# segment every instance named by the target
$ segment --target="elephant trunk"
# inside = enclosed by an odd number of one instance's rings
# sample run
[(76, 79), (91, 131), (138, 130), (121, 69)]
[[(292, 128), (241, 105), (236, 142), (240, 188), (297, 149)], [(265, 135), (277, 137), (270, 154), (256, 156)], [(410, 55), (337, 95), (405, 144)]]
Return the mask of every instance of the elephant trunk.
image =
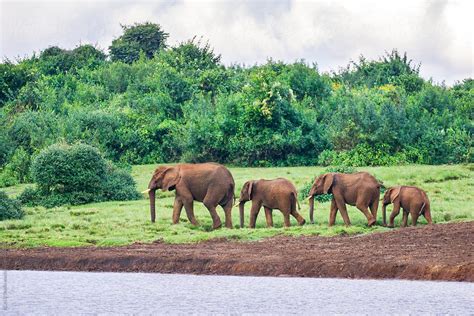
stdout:
[(310, 209), (309, 213), (310, 219), (310, 223), (313, 224), (314, 224), (314, 195), (311, 195), (309, 199), (309, 203)]
[(245, 202), (240, 202), (239, 205), (240, 224), (240, 228), (243, 228), (244, 226), (244, 206)]
[(155, 222), (156, 213), (155, 208), (155, 196), (156, 190), (150, 190), (149, 193), (150, 204), (151, 222)]
[(387, 204), (384, 203), (382, 207), (383, 219), (383, 226), (386, 226), (386, 208)]

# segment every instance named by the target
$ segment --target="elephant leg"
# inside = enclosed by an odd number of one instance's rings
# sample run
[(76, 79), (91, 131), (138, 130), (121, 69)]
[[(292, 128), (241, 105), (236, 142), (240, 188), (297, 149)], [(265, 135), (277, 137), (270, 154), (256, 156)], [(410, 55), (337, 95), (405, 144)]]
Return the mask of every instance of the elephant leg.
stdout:
[(291, 226), (290, 219), (290, 212), (286, 211), (288, 212), (281, 211), (283, 212), (284, 220), (284, 227), (289, 227)]
[(371, 212), (369, 212), (368, 207), (368, 206), (362, 203), (357, 203), (356, 206), (366, 217), (368, 222), (368, 225), (369, 227), (373, 225), (375, 222), (376, 221)]
[(301, 226), (305, 224), (306, 222), (305, 220), (299, 213), (295, 208), (291, 213), (292, 216), (297, 220), (298, 224), (299, 225)]
[(411, 212), (412, 224), (412, 226), (416, 226), (417, 224), (418, 219), (419, 215), (417, 212)]
[(249, 227), (251, 228), (255, 228), (256, 223), (256, 219), (260, 210), (261, 206), (261, 203), (252, 201), (252, 205), (250, 213), (250, 220)]
[(205, 200), (203, 202), (205, 206), (208, 210), (211, 216), (213, 223), (213, 229), (216, 229), (221, 227), (222, 225), (220, 218), (217, 213), (216, 208), (216, 207), (214, 204), (210, 202)]
[(178, 224), (179, 222), (180, 215), (183, 207), (183, 203), (180, 198), (175, 198), (173, 208), (172, 224)]
[(267, 226), (268, 227), (273, 227), (272, 208), (264, 207), (266, 220)]
[(331, 202), (331, 206), (329, 220), (329, 226), (333, 226), (335, 223), (337, 212), (338, 210), (336, 202), (334, 198), (333, 198)]
[(371, 203), (370, 208), (371, 213), (375, 220), (376, 222), (377, 220), (377, 213), (379, 204), (379, 200), (378, 197)]
[(427, 221), (427, 223), (431, 225), (432, 223), (431, 213), (429, 209), (427, 210), (425, 210), (423, 214), (425, 218)]
[(195, 219), (193, 207), (193, 200), (186, 200), (185, 202), (184, 200), (184, 205), (188, 219), (193, 225), (198, 226), (199, 224), (197, 220)]
[(405, 227), (407, 226), (408, 218), (408, 212), (403, 212), (403, 216), (402, 220), (401, 227)]
[(347, 211), (346, 205), (344, 201), (340, 199), (336, 199), (335, 202), (336, 200), (337, 210), (338, 208), (340, 212), (346, 226), (350, 226), (351, 224)]
[(394, 218), (399, 214), (400, 210), (400, 204), (399, 202), (395, 202), (394, 205), (392, 212), (389, 219), (389, 223), (388, 227), (394, 228)]
[(225, 215), (225, 225), (227, 228), (231, 228), (233, 227), (232, 222), (232, 212), (231, 214), (233, 204), (233, 200), (229, 200), (227, 204), (223, 206), (224, 211)]

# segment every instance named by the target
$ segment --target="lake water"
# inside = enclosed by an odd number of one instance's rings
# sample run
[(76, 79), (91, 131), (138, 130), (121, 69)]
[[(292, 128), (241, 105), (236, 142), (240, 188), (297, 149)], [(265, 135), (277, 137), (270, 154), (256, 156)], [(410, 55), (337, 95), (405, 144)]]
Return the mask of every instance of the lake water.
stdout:
[(0, 314), (10, 315), (23, 314), (55, 314), (64, 315), (89, 313), (112, 314), (301, 314), (394, 314), (474, 314), (474, 284), (470, 283), (390, 280), (363, 280), (267, 277), (208, 276), (139, 273), (48, 272), (39, 271), (0, 271), (2, 297)]

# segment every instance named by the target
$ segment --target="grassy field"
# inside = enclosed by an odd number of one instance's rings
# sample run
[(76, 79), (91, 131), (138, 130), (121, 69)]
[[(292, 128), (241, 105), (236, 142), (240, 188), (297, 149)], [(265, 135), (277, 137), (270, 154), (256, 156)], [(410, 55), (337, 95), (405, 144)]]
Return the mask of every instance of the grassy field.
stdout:
[[(24, 247), (53, 246), (63, 247), (70, 246), (95, 245), (101, 246), (124, 245), (136, 242), (152, 242), (158, 240), (171, 243), (196, 242), (213, 238), (225, 238), (241, 240), (254, 240), (277, 235), (318, 235), (329, 236), (339, 234), (355, 234), (389, 230), (379, 226), (366, 228), (366, 220), (362, 213), (354, 207), (349, 207), (349, 215), (353, 224), (351, 227), (345, 227), (339, 214), (337, 218), (336, 226), (328, 229), (329, 203), (315, 203), (315, 225), (296, 226), (296, 221), (292, 218), (292, 228), (282, 228), (283, 220), (281, 213), (277, 210), (273, 212), (275, 228), (269, 229), (265, 227), (265, 217), (262, 209), (259, 215), (256, 229), (222, 229), (211, 231), (211, 220), (208, 212), (201, 203), (195, 202), (195, 213), (202, 226), (198, 227), (190, 226), (183, 209), (180, 224), (171, 226), (171, 220), (174, 192), (157, 193), (157, 222), (152, 224), (149, 219), (149, 200), (144, 198), (137, 201), (109, 202), (76, 206), (66, 206), (49, 209), (38, 207), (26, 207), (27, 215), (21, 220), (11, 220), (0, 222), (0, 243), (4, 246)], [(431, 201), (433, 219), (435, 223), (465, 220), (472, 220), (474, 216), (473, 198), (474, 176), (474, 165), (458, 165), (428, 166), (416, 165), (389, 167), (374, 167), (358, 168), (359, 171), (369, 171), (388, 186), (401, 184), (418, 186), (426, 190)], [(326, 169), (322, 167), (287, 167), (283, 168), (230, 168), (236, 182), (236, 195), (240, 190), (242, 184), (249, 179), (284, 177), (290, 179), (299, 188)], [(155, 165), (133, 166), (132, 173), (139, 191), (145, 190)], [(20, 193), (27, 185), (21, 185), (2, 189), (13, 197)], [(308, 222), (309, 203), (305, 200), (301, 202), (301, 212)], [(238, 209), (233, 209), (233, 226), (238, 227)], [(248, 225), (250, 203), (246, 203), (246, 221)], [(381, 223), (382, 215), (380, 204), (377, 222)], [(395, 221), (398, 226), (401, 218), (400, 214)], [(224, 219), (223, 211), (219, 208), (219, 215)], [(420, 224), (426, 223), (423, 217)]]

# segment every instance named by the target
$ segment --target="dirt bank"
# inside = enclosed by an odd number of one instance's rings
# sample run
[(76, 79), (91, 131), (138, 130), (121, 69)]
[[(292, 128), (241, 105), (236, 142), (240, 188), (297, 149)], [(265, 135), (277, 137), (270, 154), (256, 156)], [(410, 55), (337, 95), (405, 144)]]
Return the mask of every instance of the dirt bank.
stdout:
[(361, 236), (321, 237), (277, 237), (255, 242), (234, 242), (218, 240), (194, 244), (137, 244), (121, 247), (99, 248), (94, 247), (64, 248), (0, 249), (0, 269), (95, 271), (116, 271), (237, 275), (276, 276), (333, 277), (344, 278), (398, 278), (405, 279), (474, 281), (474, 221), (470, 222), (437, 225), (414, 228), (398, 229), (388, 232)]

